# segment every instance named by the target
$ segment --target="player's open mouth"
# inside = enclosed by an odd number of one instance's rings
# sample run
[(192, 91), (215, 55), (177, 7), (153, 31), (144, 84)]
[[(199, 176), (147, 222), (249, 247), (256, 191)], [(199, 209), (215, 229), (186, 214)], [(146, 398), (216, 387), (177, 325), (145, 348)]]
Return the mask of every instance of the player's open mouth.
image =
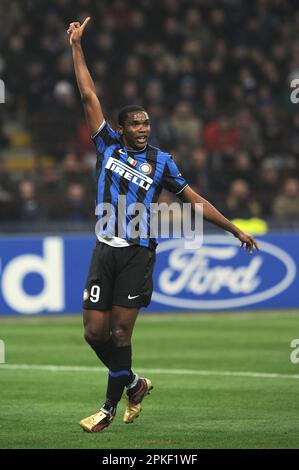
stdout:
[(147, 137), (145, 136), (140, 136), (142, 137), (139, 137), (135, 140), (140, 144), (145, 144), (147, 140)]

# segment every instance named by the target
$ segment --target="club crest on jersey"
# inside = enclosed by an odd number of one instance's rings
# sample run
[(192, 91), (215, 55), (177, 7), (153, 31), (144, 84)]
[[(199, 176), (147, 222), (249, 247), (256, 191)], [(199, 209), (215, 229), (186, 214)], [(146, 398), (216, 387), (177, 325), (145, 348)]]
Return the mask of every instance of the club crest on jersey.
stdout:
[(141, 167), (139, 167), (142, 172), (146, 174), (150, 174), (152, 170), (152, 169), (151, 165), (147, 163), (144, 163), (139, 166)]
[(83, 299), (84, 301), (88, 300), (89, 296), (89, 293), (87, 289), (85, 289), (83, 293)]

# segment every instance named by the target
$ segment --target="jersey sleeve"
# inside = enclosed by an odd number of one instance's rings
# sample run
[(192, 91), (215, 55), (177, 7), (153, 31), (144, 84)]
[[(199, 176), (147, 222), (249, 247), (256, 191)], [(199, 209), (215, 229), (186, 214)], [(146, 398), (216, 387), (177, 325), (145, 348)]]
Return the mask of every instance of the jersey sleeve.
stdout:
[(110, 146), (119, 142), (120, 140), (120, 136), (118, 132), (114, 131), (110, 125), (105, 121), (104, 121), (101, 126), (95, 134), (91, 137), (96, 147), (97, 151), (97, 152), (102, 153), (104, 152), (106, 148)]
[(185, 179), (181, 174), (177, 166), (170, 155), (166, 162), (163, 174), (162, 183), (163, 188), (171, 192), (176, 194), (180, 194), (188, 185), (187, 181)]

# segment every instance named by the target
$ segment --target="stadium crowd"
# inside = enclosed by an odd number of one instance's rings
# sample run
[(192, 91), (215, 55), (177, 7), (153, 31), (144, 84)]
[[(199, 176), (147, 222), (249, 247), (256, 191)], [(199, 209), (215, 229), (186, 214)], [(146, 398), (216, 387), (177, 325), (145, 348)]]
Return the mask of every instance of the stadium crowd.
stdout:
[[(91, 182), (95, 152), (86, 127), (75, 79), (66, 30), (69, 22), (91, 16), (92, 20), (85, 35), (83, 45), (88, 64), (107, 117), (115, 125), (117, 110), (127, 104), (142, 104), (149, 110), (152, 128), (151, 143), (171, 153), (189, 182), (201, 194), (213, 202), (229, 218), (273, 217), (299, 219), (299, 104), (291, 102), (291, 80), (299, 76), (299, 11), (295, 1), (287, 0), (100, 0), (38, 0), (0, 0), (5, 13), (0, 18), (0, 76), (5, 82), (6, 103), (0, 105), (0, 219), (29, 221), (50, 220), (82, 221), (93, 219), (94, 196)], [(33, 164), (27, 166), (19, 162), (33, 155)], [(17, 156), (16, 165), (12, 166), (9, 161)], [(25, 135), (23, 141), (14, 136)]]

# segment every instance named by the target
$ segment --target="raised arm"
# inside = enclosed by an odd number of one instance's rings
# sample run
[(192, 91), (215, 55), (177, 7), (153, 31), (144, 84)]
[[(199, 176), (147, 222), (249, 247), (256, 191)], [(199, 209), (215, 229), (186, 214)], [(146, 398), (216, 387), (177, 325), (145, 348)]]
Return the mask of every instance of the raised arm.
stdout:
[(188, 185), (182, 192), (179, 196), (182, 201), (191, 203), (195, 210), (195, 204), (198, 203), (203, 204), (203, 215), (204, 219), (218, 226), (231, 233), (240, 240), (242, 248), (244, 246), (246, 251), (251, 255), (254, 247), (258, 250), (258, 245), (254, 238), (250, 235), (245, 233), (242, 231), (226, 218), (210, 203), (205, 199), (192, 190)]
[(90, 134), (93, 136), (102, 124), (104, 120), (104, 118), (99, 100), (96, 94), (96, 91), (94, 83), (91, 77), (86, 64), (83, 51), (81, 45), (81, 38), (86, 27), (91, 18), (87, 17), (83, 23), (75, 22), (70, 23), (67, 33), (68, 33), (71, 46), (75, 72), (77, 82), (80, 92), (85, 111), (86, 119)]

